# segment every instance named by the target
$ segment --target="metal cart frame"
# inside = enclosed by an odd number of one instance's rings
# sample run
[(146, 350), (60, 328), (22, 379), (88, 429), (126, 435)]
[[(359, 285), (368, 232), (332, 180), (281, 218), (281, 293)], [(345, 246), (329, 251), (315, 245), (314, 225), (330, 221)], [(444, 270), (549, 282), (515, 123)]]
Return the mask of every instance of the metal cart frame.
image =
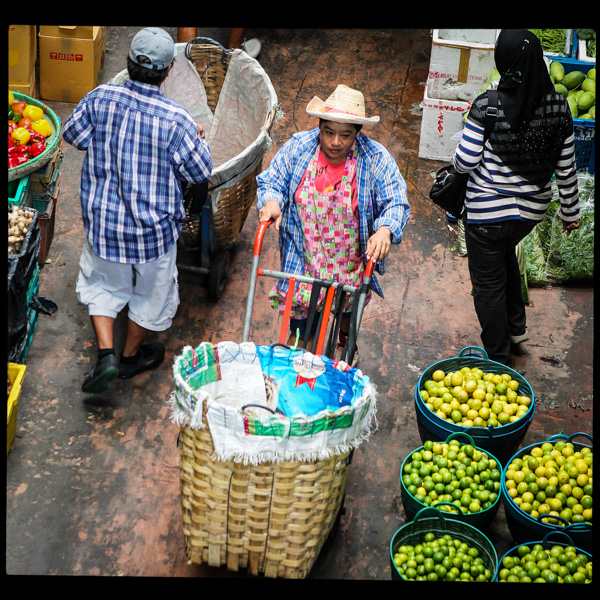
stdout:
[[(358, 333), (366, 303), (366, 297), (371, 285), (374, 263), (370, 258), (366, 264), (362, 281), (359, 286), (353, 286), (303, 275), (262, 268), (259, 264), (265, 232), (274, 220), (260, 222), (255, 238), (243, 334), (243, 342), (248, 341), (255, 295), (255, 290), (258, 277), (262, 276), (280, 279), (287, 279), (289, 282), (279, 340), (279, 344), (285, 344), (288, 333), (294, 289), (297, 282), (312, 283), (311, 297), (307, 320), (307, 330), (311, 331), (314, 319), (318, 319), (316, 333), (312, 346), (306, 349), (318, 355), (323, 354), (330, 358), (334, 357), (344, 303), (347, 293), (354, 294), (348, 338), (341, 357), (342, 361), (352, 365)], [(317, 311), (317, 301), (323, 288), (327, 290), (323, 310)], [(331, 314), (333, 314), (333, 319), (327, 340), (327, 330)]]

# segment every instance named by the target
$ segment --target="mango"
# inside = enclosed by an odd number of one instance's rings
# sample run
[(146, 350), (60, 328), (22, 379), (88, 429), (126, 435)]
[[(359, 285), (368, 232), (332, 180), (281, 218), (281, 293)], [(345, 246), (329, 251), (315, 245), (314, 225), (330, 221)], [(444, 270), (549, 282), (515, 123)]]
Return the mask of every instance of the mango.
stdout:
[(595, 93), (595, 81), (589, 78), (587, 78), (582, 82), (581, 87), (581, 89), (587, 92), (591, 92)]
[(580, 86), (587, 76), (581, 71), (571, 71), (564, 76), (562, 82), (568, 89), (572, 90)]
[(596, 120), (595, 119), (595, 105), (589, 109), (588, 114), (590, 114), (592, 119)]
[(578, 116), (577, 118), (588, 120), (594, 120), (594, 119), (589, 113), (585, 113), (583, 114)]
[(567, 97), (567, 101), (573, 118), (577, 118), (579, 113), (578, 108), (578, 106), (575, 97), (571, 95)]
[(569, 92), (569, 90), (563, 85), (559, 83), (556, 83), (554, 87), (556, 92), (560, 93), (562, 95), (566, 98)]
[(594, 105), (595, 101), (595, 94), (592, 92), (582, 92), (576, 99), (577, 104), (579, 112), (585, 112)]
[(560, 83), (563, 79), (565, 74), (564, 72), (564, 68), (563, 64), (559, 62), (553, 61), (550, 65), (549, 72), (555, 83)]
[(594, 68), (590, 69), (587, 74), (587, 77), (592, 80), (595, 81), (596, 70), (595, 66)]

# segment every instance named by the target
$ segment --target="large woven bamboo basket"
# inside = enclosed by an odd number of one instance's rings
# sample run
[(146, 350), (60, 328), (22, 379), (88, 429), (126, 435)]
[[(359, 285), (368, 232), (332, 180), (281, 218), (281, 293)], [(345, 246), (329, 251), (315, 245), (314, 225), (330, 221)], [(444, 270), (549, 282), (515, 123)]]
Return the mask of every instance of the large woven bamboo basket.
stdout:
[[(191, 562), (236, 571), (247, 569), (248, 574), (276, 578), (300, 579), (307, 576), (332, 529), (342, 505), (349, 466), (350, 451), (335, 455), (325, 460), (252, 464), (214, 460), (214, 446), (209, 426), (196, 429), (180, 427), (180, 475), (183, 527), (188, 557)], [(203, 413), (203, 421), (206, 426), (206, 407)]]
[[(256, 151), (251, 163), (240, 172), (230, 172), (225, 176), (227, 180), (224, 183), (218, 173), (213, 173), (209, 182), (209, 194), (216, 197), (214, 219), (216, 245), (217, 249), (226, 249), (233, 245), (242, 229), (250, 209), (256, 198), (256, 178), (261, 171), (264, 152), (264, 147), (260, 150)], [(208, 106), (214, 113), (216, 109), (233, 51), (226, 49), (210, 38), (195, 38), (186, 44), (185, 55), (194, 65), (204, 85)], [(192, 247), (198, 235), (198, 222), (190, 221), (184, 225), (183, 235)], [(276, 120), (277, 106), (273, 107), (267, 115), (262, 130), (268, 136)], [(264, 73), (265, 85), (271, 86), (268, 76)], [(215, 171), (224, 171), (227, 165), (221, 165)]]
[[(209, 180), (208, 192), (212, 199), (216, 249), (225, 250), (233, 246), (244, 224), (256, 196), (256, 178), (262, 169), (262, 162), (266, 149), (271, 143), (270, 132), (281, 114), (275, 91), (268, 76), (259, 63), (244, 54), (246, 60), (252, 63), (256, 71), (260, 76), (260, 84), (270, 99), (269, 105), (265, 107), (264, 122), (256, 123), (260, 128), (260, 133), (255, 141), (232, 159), (215, 166)], [(185, 55), (194, 66), (203, 84), (208, 108), (215, 113), (232, 56), (243, 51), (226, 49), (217, 42), (209, 38), (194, 38), (186, 44), (176, 43), (176, 53)], [(182, 229), (182, 237), (186, 247), (193, 248), (200, 246), (199, 239), (202, 234), (200, 220), (188, 213), (189, 220), (184, 223)], [(111, 83), (121, 84), (129, 78), (126, 69), (112, 78)]]

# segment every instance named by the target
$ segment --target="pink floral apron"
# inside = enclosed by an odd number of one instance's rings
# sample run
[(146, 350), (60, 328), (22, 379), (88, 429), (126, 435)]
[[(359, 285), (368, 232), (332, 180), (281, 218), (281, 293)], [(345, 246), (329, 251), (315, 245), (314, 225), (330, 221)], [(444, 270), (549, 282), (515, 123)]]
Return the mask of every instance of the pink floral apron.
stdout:
[[(315, 183), (320, 150), (319, 145), (308, 166), (304, 180), (296, 197), (296, 206), (301, 222), (304, 240), (303, 245), (304, 274), (315, 278), (358, 286), (363, 276), (364, 268), (360, 238), (360, 228), (359, 221), (352, 210), (352, 182), (356, 169), (358, 151), (355, 143), (347, 156), (340, 187), (336, 190), (319, 192), (316, 188)], [(312, 284), (300, 282), (296, 287), (294, 295), (291, 314), (291, 318), (306, 318), (310, 299)], [(285, 294), (273, 287), (269, 295), (272, 306), (282, 314), (285, 303)], [(345, 300), (344, 313), (349, 311), (353, 301), (353, 295), (348, 295)], [(321, 307), (327, 291), (322, 289), (317, 306)]]

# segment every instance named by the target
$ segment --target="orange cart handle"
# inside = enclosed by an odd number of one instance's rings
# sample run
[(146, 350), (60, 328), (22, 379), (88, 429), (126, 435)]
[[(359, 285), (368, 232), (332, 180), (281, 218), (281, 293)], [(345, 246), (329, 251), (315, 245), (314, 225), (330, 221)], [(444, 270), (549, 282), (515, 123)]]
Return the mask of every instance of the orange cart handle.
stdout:
[(274, 219), (271, 219), (267, 221), (260, 221), (258, 229), (255, 237), (254, 252), (254, 256), (258, 256), (261, 254), (264, 237), (265, 233), (267, 229), (274, 221)]

